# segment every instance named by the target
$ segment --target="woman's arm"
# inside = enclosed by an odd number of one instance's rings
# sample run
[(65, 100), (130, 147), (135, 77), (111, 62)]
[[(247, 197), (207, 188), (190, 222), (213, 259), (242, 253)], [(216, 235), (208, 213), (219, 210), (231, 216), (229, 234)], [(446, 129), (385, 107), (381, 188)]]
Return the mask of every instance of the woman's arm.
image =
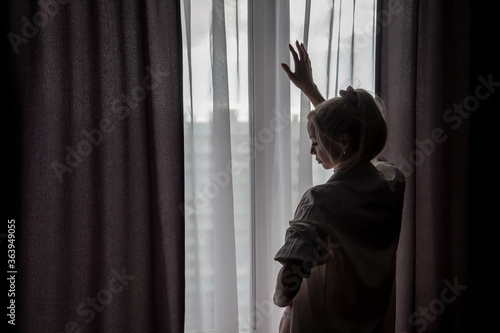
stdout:
[(288, 261), (283, 263), (283, 265), (278, 274), (277, 280), (276, 287), (273, 299), (275, 304), (280, 307), (285, 307), (291, 305), (300, 288), (301, 283), (303, 278), (308, 277), (311, 273), (307, 271), (307, 267), (305, 268), (298, 262)]
[(307, 51), (303, 43), (296, 41), (297, 53), (291, 44), (289, 44), (289, 48), (294, 60), (295, 72), (292, 72), (287, 64), (283, 63), (281, 64), (283, 69), (290, 79), (310, 100), (315, 107), (325, 100), (313, 80), (311, 64)]

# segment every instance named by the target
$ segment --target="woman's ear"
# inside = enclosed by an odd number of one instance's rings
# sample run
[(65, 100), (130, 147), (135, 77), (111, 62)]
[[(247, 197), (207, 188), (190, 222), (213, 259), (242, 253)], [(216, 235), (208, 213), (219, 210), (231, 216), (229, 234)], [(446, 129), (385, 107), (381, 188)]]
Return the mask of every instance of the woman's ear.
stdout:
[(338, 135), (337, 141), (340, 145), (344, 154), (351, 151), (350, 150), (352, 141), (350, 136), (346, 133), (345, 133)]

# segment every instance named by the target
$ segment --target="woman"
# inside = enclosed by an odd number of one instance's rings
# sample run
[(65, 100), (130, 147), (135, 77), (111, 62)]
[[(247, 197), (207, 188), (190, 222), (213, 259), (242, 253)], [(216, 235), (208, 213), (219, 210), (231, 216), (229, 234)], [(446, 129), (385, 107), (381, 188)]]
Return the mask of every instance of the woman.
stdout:
[(350, 87), (340, 92), (340, 96), (326, 101), (318, 90), (313, 80), (309, 58), (304, 45), (296, 42), (297, 52), (290, 46), (295, 65), (295, 73), (286, 64), (282, 65), (290, 80), (306, 94), (316, 108), (308, 114), (307, 129), (312, 142), (311, 153), (325, 169), (335, 169), (332, 177), (324, 184), (312, 187), (304, 194), (286, 232), (285, 243), (274, 257), (283, 265), (278, 275), (274, 300), (279, 307), (286, 307), (280, 326), (280, 332), (320, 333), (325, 332), (394, 332), (395, 311), (394, 307), (395, 269), (395, 259), (401, 223), (404, 191), (404, 176), (398, 169), (378, 156), (386, 143), (387, 130), (380, 102), (364, 90)]

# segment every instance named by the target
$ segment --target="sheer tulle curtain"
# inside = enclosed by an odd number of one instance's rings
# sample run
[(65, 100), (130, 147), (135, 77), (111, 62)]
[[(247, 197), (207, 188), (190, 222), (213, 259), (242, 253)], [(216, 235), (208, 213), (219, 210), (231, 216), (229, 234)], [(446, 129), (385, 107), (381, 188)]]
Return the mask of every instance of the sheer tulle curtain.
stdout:
[(256, 331), (265, 333), (276, 331), (282, 311), (273, 304), (272, 297), (279, 265), (272, 259), (283, 241), (286, 228), (302, 193), (311, 185), (325, 182), (331, 174), (311, 162), (305, 116), (313, 107), (297, 88), (291, 86), (279, 63), (292, 61), (287, 44), (298, 39), (307, 45), (313, 60), (315, 80), (326, 97), (334, 97), (340, 88), (352, 85), (374, 91), (374, 1), (339, 1), (323, 0), (263, 1), (183, 0), (183, 12), (186, 194), (186, 332)]
[(250, 148), (248, 94), (248, 82), (247, 5), (246, 1), (201, 0), (181, 1), (182, 8), (184, 48), (185, 152), (185, 163), (186, 200), (184, 205), (186, 222), (186, 332), (235, 332), (250, 325), (251, 279)]
[(263, 150), (255, 149), (254, 174), (254, 185), (255, 275), (255, 323), (257, 332), (271, 332), (277, 329), (283, 311), (272, 304), (276, 275), (281, 265), (271, 260), (282, 244), (288, 223), (303, 192), (312, 185), (323, 183), (333, 174), (313, 162), (310, 153), (310, 141), (306, 128), (306, 115), (313, 108), (305, 96), (294, 86), (290, 84), (280, 67), (281, 62), (292, 62), (288, 48), (289, 41), (293, 45), (297, 39), (306, 45), (313, 63), (313, 72), (317, 85), (327, 99), (338, 95), (338, 90), (347, 86), (362, 87), (370, 91), (374, 90), (375, 18), (375, 1), (327, 1), (292, 0), (254, 3), (253, 10), (252, 43), (253, 103), (253, 139), (257, 148), (264, 134), (269, 128), (273, 139)]

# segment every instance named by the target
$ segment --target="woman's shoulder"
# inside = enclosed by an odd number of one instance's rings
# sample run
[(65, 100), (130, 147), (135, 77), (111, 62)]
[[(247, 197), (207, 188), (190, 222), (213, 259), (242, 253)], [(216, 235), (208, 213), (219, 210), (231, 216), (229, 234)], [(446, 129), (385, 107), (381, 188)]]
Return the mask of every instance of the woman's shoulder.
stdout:
[(327, 182), (320, 184), (315, 185), (309, 188), (304, 194), (313, 199), (336, 196), (345, 190), (345, 186), (344, 182), (338, 181), (327, 181)]
[(389, 186), (392, 192), (397, 192), (404, 191), (405, 187), (405, 177), (403, 172), (395, 165), (383, 157), (380, 156), (375, 159), (372, 162), (378, 171), (380, 175)]
[(343, 182), (326, 182), (326, 183), (313, 186), (305, 192), (299, 204), (302, 209), (313, 208), (319, 212), (329, 215), (335, 214), (335, 211), (341, 210), (346, 206), (345, 202), (352, 199), (352, 193), (350, 193), (349, 188), (344, 185)]
[(332, 176), (326, 183), (313, 186), (306, 191), (301, 200), (302, 206), (313, 206), (333, 214), (363, 203), (379, 198), (383, 195), (390, 195), (391, 197), (395, 194), (404, 193), (405, 181), (403, 173), (393, 164), (384, 159), (378, 159), (373, 161), (369, 165), (337, 177)]

